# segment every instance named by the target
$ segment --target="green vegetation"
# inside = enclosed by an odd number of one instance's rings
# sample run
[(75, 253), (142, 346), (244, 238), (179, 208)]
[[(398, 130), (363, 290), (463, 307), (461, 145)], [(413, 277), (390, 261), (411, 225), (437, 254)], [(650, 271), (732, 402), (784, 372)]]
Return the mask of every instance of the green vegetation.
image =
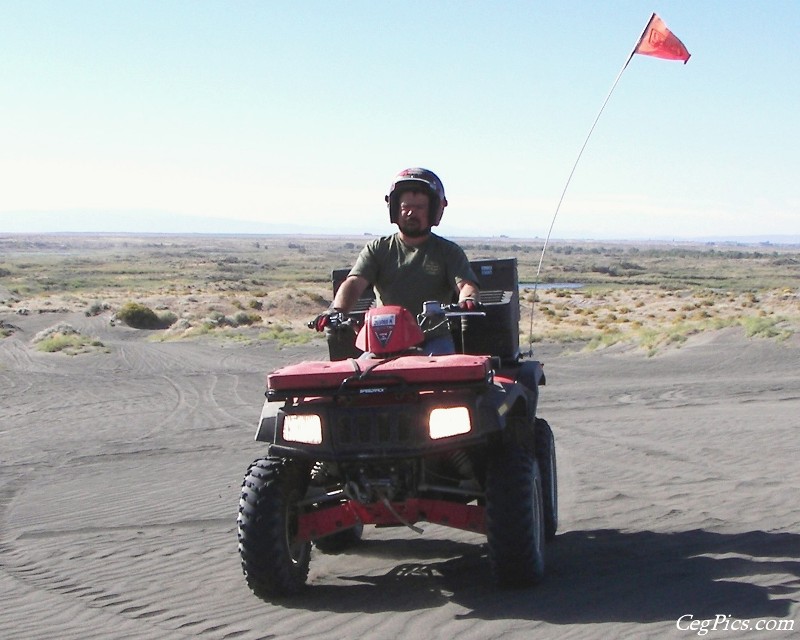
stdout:
[(133, 328), (142, 329), (163, 329), (168, 327), (174, 323), (176, 319), (175, 314), (167, 313), (158, 314), (147, 306), (143, 304), (135, 302), (126, 302), (116, 314), (118, 319)]
[(67, 323), (60, 323), (37, 334), (32, 341), (35, 345), (37, 350), (48, 353), (60, 352), (69, 355), (76, 355), (98, 350), (106, 351), (102, 342), (83, 335)]
[(79, 335), (70, 335), (56, 334), (37, 343), (36, 348), (40, 351), (51, 353), (56, 352), (61, 352), (67, 355), (74, 355), (87, 352), (89, 347), (103, 347), (102, 342)]
[(767, 317), (750, 317), (741, 319), (741, 323), (745, 330), (746, 336), (751, 337), (774, 338), (781, 340), (787, 340), (794, 332), (790, 327), (787, 319), (778, 317), (769, 318)]
[(236, 313), (233, 319), (236, 326), (249, 325), (260, 323), (262, 319), (258, 313), (248, 313), (244, 311), (239, 311), (241, 312)]
[(302, 344), (307, 344), (318, 336), (310, 331), (300, 332), (296, 331), (290, 327), (277, 325), (271, 327), (266, 331), (259, 334), (258, 338), (262, 340), (270, 340), (279, 342), (282, 346), (286, 346)]

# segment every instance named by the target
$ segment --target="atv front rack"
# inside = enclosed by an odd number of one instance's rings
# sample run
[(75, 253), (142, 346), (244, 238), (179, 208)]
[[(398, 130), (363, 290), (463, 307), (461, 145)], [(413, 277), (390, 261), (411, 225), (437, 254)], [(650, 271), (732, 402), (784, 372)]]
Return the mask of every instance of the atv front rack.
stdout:
[(326, 396), (343, 394), (364, 395), (389, 389), (412, 392), (447, 389), (456, 386), (460, 389), (485, 387), (491, 383), (493, 375), (492, 359), (487, 356), (454, 354), (438, 356), (409, 355), (387, 360), (351, 359), (331, 362), (325, 361), (304, 362), (279, 369), (267, 377), (267, 398), (271, 401), (285, 400), (294, 397)]

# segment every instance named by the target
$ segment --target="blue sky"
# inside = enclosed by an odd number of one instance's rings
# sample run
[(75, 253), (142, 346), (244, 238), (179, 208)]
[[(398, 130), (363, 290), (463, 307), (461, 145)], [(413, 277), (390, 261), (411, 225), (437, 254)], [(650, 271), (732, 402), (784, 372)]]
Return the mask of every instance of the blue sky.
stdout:
[(54, 231), (251, 232), (391, 232), (383, 197), (394, 173), (407, 166), (428, 166), (442, 177), (450, 203), (439, 231), (444, 235), (544, 237), (572, 166), (607, 93), (654, 10), (693, 55), (688, 64), (636, 55), (625, 70), (584, 151), (555, 222), (553, 238), (675, 238), (800, 235), (800, 40), (800, 4), (794, 0), (708, 0), (507, 2), (249, 1), (0, 1), (2, 24), (0, 76), (0, 232)]

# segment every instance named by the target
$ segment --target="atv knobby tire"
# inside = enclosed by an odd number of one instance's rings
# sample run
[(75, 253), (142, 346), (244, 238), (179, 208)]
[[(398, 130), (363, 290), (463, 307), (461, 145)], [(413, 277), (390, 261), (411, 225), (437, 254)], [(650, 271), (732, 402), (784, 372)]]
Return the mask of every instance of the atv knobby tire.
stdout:
[(238, 545), (243, 571), (248, 585), (255, 595), (265, 600), (296, 594), (304, 588), (309, 569), (311, 543), (296, 541), (298, 513), (296, 503), (304, 496), (308, 481), (308, 471), (304, 466), (277, 458), (258, 459), (251, 464), (244, 479), (239, 503), (238, 526)]
[(486, 522), (489, 560), (493, 575), (500, 587), (525, 587), (538, 583), (544, 575), (545, 559), (544, 555), (545, 539), (542, 488), (542, 484), (537, 461), (532, 452), (520, 446), (504, 444), (491, 454), (487, 470), (486, 487)]
[(555, 443), (551, 427), (544, 419), (536, 418), (536, 456), (539, 466), (542, 482), (545, 539), (548, 543), (554, 539), (558, 524), (558, 488)]

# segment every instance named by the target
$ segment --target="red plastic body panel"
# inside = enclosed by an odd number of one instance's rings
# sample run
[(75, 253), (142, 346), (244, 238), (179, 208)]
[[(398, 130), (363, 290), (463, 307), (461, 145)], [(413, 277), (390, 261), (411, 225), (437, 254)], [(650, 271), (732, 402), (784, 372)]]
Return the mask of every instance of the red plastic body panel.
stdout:
[(357, 348), (365, 352), (371, 352), (379, 355), (402, 352), (423, 343), (425, 336), (413, 315), (403, 307), (390, 305), (369, 309), (365, 315), (364, 324), (359, 332), (355, 343)]
[(495, 381), (504, 384), (513, 384), (516, 380), (510, 375), (501, 371), (496, 372), (494, 377)]
[(486, 379), (491, 369), (491, 357), (457, 354), (452, 355), (430, 356), (412, 355), (389, 360), (374, 360), (314, 361), (302, 362), (279, 369), (268, 375), (267, 384), (270, 390), (282, 392), (338, 388), (345, 379), (369, 371), (362, 384), (369, 385), (377, 377), (389, 376), (398, 377), (410, 384), (433, 384), (479, 382)]
[(406, 521), (400, 522), (395, 514), (382, 503), (363, 504), (351, 500), (336, 506), (315, 511), (299, 516), (297, 540), (306, 541), (323, 537), (354, 526), (358, 524), (389, 525), (413, 524), (424, 521), (478, 533), (486, 533), (485, 518), (485, 508), (481, 506), (461, 504), (439, 500), (411, 498), (405, 501), (392, 503), (391, 508)]

